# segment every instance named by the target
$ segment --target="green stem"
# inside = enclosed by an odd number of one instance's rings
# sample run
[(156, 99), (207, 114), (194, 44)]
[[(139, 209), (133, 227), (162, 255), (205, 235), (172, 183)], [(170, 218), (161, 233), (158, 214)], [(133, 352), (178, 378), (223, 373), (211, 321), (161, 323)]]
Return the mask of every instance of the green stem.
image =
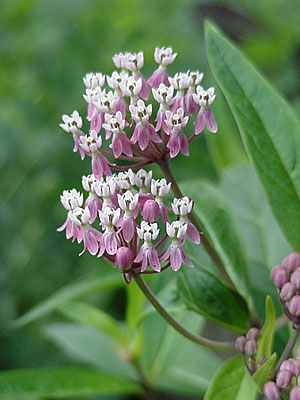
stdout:
[(208, 339), (193, 333), (188, 330), (182, 325), (164, 308), (147, 285), (141, 276), (142, 275), (135, 275), (134, 278), (137, 284), (146, 297), (154, 307), (169, 324), (180, 333), (187, 338), (192, 341), (200, 345), (216, 350), (229, 350), (234, 348), (234, 343), (230, 342), (221, 342), (213, 340)]
[[(226, 271), (223, 264), (218, 255), (210, 244), (208, 240), (204, 234), (201, 234), (201, 241), (203, 245), (214, 264), (215, 264), (228, 287), (236, 291), (237, 290), (234, 284), (229, 276)], [(167, 180), (172, 183), (172, 189), (175, 196), (180, 197), (184, 197), (176, 181), (174, 176), (171, 171), (167, 160), (160, 160), (158, 163)], [(189, 216), (190, 221), (192, 222), (199, 232), (203, 232), (199, 225), (197, 220), (192, 212)]]
[(275, 376), (277, 372), (278, 372), (283, 361), (287, 359), (290, 355), (295, 345), (299, 335), (299, 330), (297, 330), (293, 329), (292, 333), (288, 342), (280, 358), (275, 367), (273, 372), (274, 376)]

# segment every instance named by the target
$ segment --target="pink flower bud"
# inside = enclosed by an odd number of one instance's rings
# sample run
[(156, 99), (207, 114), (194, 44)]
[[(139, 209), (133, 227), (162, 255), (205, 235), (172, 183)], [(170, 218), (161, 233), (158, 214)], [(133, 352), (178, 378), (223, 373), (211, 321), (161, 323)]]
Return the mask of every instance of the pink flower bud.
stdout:
[(292, 370), (292, 359), (287, 359), (289, 360), (284, 360), (281, 365), (280, 368), (280, 370), (285, 369)]
[(236, 339), (235, 344), (235, 346), (237, 350), (238, 351), (242, 353), (244, 353), (245, 349), (246, 339), (244, 336), (240, 336)]
[(289, 282), (287, 282), (282, 288), (280, 294), (280, 296), (283, 301), (287, 301), (291, 299), (296, 293), (297, 289), (293, 283)]
[(289, 399), (292, 400), (300, 400), (300, 386), (296, 386), (292, 388), (290, 392)]
[(291, 368), (287, 368), (292, 372), (294, 376), (298, 377), (300, 374), (300, 360), (298, 359), (290, 359), (291, 363)]
[(154, 200), (147, 200), (144, 205), (143, 207), (142, 214), (143, 218), (148, 222), (152, 223), (156, 221), (157, 221), (159, 215), (160, 209), (158, 203)]
[(116, 265), (123, 271), (127, 271), (131, 267), (133, 260), (133, 255), (131, 249), (127, 247), (120, 247), (117, 251), (116, 253), (115, 260)]
[(259, 334), (259, 330), (256, 328), (254, 327), (252, 328), (247, 332), (246, 337), (248, 340), (252, 339), (256, 341), (258, 338)]
[(297, 316), (297, 317), (300, 316), (300, 296), (296, 295), (295, 297), (294, 295), (290, 301), (289, 305), (289, 309), (292, 315)]
[(248, 355), (252, 356), (256, 354), (257, 348), (256, 341), (252, 339), (248, 340), (247, 339), (245, 346), (245, 351)]
[(291, 283), (293, 283), (297, 289), (300, 289), (300, 271), (298, 270), (294, 272), (291, 277)]
[(281, 288), (284, 284), (288, 282), (290, 277), (288, 272), (287, 269), (281, 266), (275, 266), (272, 271), (271, 274), (271, 278), (276, 286), (279, 288)]
[(277, 385), (273, 382), (267, 382), (264, 386), (264, 394), (268, 400), (279, 400), (280, 398), (280, 391)]
[(282, 265), (290, 271), (296, 271), (297, 268), (300, 267), (300, 254), (295, 252), (293, 252), (284, 258), (282, 262)]
[(276, 383), (280, 389), (284, 388), (290, 385), (293, 377), (293, 375), (291, 371), (287, 369), (281, 369), (277, 374), (276, 379)]

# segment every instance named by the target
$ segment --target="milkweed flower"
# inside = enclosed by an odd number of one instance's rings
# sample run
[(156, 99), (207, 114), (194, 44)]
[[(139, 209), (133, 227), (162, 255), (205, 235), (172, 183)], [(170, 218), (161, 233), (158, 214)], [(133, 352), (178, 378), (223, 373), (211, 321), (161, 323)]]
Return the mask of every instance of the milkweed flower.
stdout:
[(73, 134), (74, 146), (73, 151), (76, 152), (79, 150), (79, 152), (82, 160), (85, 156), (85, 152), (81, 149), (80, 144), (80, 140), (83, 135), (84, 137), (84, 133), (81, 131), (82, 125), (82, 119), (79, 114), (76, 110), (70, 115), (72, 116), (64, 115), (62, 117), (64, 123), (59, 126), (66, 132), (70, 132)]
[(156, 89), (162, 83), (166, 85), (167, 86), (169, 86), (168, 75), (167, 71), (166, 69), (167, 65), (172, 64), (175, 59), (177, 55), (176, 52), (174, 55), (171, 48), (167, 48), (164, 47), (160, 48), (155, 48), (154, 58), (156, 63), (159, 64), (159, 68), (155, 70), (153, 74), (149, 80), (147, 82), (150, 88), (152, 88)]
[(215, 133), (217, 132), (217, 125), (212, 110), (208, 107), (213, 103), (215, 99), (214, 88), (209, 88), (206, 92), (201, 86), (197, 86), (196, 93), (197, 94), (193, 94), (193, 98), (194, 102), (200, 106), (200, 109), (196, 119), (195, 128), (195, 134), (197, 135), (202, 132), (205, 126), (206, 126), (209, 131)]
[(173, 158), (181, 151), (185, 156), (189, 155), (187, 139), (183, 131), (188, 122), (189, 118), (188, 116), (184, 116), (184, 109), (180, 108), (174, 113), (168, 110), (166, 112), (166, 118), (165, 122), (168, 128), (167, 132), (170, 136), (169, 142), (168, 142), (167, 146), (170, 150), (170, 157)]
[(192, 211), (193, 207), (193, 201), (188, 198), (186, 196), (182, 198), (175, 198), (172, 203), (172, 209), (175, 215), (179, 216), (181, 222), (186, 223), (187, 223), (187, 236), (195, 243), (199, 244), (200, 242), (200, 235), (197, 229), (192, 222), (189, 221), (188, 216)]
[(155, 271), (159, 272), (161, 268), (157, 252), (152, 242), (157, 239), (160, 230), (159, 229), (157, 223), (149, 223), (145, 221), (141, 221), (141, 228), (137, 227), (137, 232), (140, 239), (144, 240), (144, 244), (142, 245), (140, 250), (135, 260), (137, 262), (142, 262), (141, 272), (144, 272), (146, 270), (148, 263)]

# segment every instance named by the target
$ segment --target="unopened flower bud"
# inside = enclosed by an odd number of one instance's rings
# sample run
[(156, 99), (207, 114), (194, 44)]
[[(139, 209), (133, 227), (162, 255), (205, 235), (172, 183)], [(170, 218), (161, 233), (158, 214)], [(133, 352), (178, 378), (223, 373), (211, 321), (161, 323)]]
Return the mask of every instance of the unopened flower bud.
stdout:
[(267, 382), (264, 386), (264, 394), (268, 400), (279, 400), (280, 398), (280, 391), (277, 385), (273, 382)]
[(127, 271), (131, 267), (133, 260), (133, 254), (130, 248), (126, 247), (120, 247), (117, 251), (116, 253), (115, 262), (118, 267), (123, 271)]
[(289, 282), (287, 282), (282, 288), (280, 294), (280, 296), (283, 301), (287, 301), (291, 299), (296, 293), (297, 289), (293, 283)]
[(290, 370), (294, 376), (299, 376), (300, 374), (300, 360), (298, 359), (290, 359), (291, 363), (291, 368), (287, 368), (289, 369), (290, 369)]
[(245, 349), (246, 339), (244, 336), (240, 336), (236, 339), (235, 344), (235, 346), (237, 350), (238, 351), (242, 353), (244, 353)]
[(289, 360), (284, 360), (281, 365), (280, 368), (280, 370), (285, 369), (292, 370), (292, 359), (287, 359)]
[(256, 355), (255, 354), (257, 350), (257, 348), (256, 341), (252, 339), (248, 340), (247, 339), (245, 346), (245, 352), (250, 356)]
[(252, 339), (256, 341), (258, 338), (259, 334), (259, 330), (256, 328), (254, 327), (252, 328), (247, 332), (246, 337), (248, 340)]
[(279, 288), (283, 287), (283, 285), (289, 281), (289, 274), (286, 268), (285, 268), (281, 266), (275, 266), (272, 271), (271, 274), (271, 278), (276, 286)]
[(291, 283), (293, 283), (297, 289), (300, 289), (300, 270), (297, 270), (292, 274), (291, 279)]
[(300, 296), (296, 295), (295, 297), (294, 295), (290, 301), (289, 305), (289, 309), (292, 315), (297, 316), (297, 317), (300, 316)]
[(296, 386), (292, 388), (289, 395), (289, 399), (292, 400), (300, 400), (300, 386)]
[(293, 252), (283, 259), (282, 264), (282, 265), (290, 271), (296, 271), (297, 268), (300, 267), (300, 254), (295, 252)]
[(276, 379), (276, 383), (279, 388), (284, 388), (290, 385), (293, 377), (293, 375), (291, 371), (287, 369), (281, 369), (277, 374)]
[(144, 219), (148, 222), (152, 223), (157, 221), (159, 215), (160, 209), (158, 203), (154, 200), (153, 200), (149, 199), (151, 200), (147, 200), (144, 205), (142, 211), (142, 215)]

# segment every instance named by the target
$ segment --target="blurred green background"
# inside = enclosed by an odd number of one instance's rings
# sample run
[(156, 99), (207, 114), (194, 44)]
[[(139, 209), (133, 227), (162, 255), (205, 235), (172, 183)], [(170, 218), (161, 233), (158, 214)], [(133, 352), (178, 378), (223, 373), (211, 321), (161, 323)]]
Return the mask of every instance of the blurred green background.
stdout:
[[(72, 361), (44, 337), (43, 330), (45, 319), (20, 330), (11, 329), (10, 322), (66, 284), (99, 265), (99, 260), (86, 254), (78, 258), (79, 247), (66, 240), (63, 234), (58, 234), (55, 229), (64, 222), (65, 215), (58, 198), (64, 188), (81, 188), (81, 176), (90, 172), (89, 160), (82, 162), (77, 154), (72, 154), (72, 137), (59, 129), (61, 114), (69, 114), (76, 108), (83, 116), (87, 107), (82, 97), (84, 89), (82, 78), (89, 71), (113, 72), (111, 57), (118, 51), (144, 51), (145, 59), (144, 75), (148, 78), (155, 67), (153, 52), (155, 46), (170, 46), (179, 54), (169, 73), (196, 68), (205, 73), (203, 86), (217, 86), (210, 73), (204, 48), (203, 19), (209, 18), (222, 28), (248, 55), (274, 85), (299, 109), (300, 73), (300, 2), (296, 0), (215, 1), (117, 0), (1, 0), (0, 5), (0, 130), (1, 134), (0, 157), (0, 219), (1, 223), (0, 280), (0, 367), (4, 369), (40, 366), (64, 365)], [(226, 168), (248, 162), (234, 122), (219, 89), (214, 107), (220, 131), (216, 136), (205, 133), (190, 147), (191, 157), (178, 156), (171, 166), (176, 177), (183, 180), (195, 176), (217, 182)], [(124, 309), (124, 289), (104, 294), (94, 295), (92, 301), (122, 320)], [(55, 315), (47, 318), (46, 322), (60, 318)]]

